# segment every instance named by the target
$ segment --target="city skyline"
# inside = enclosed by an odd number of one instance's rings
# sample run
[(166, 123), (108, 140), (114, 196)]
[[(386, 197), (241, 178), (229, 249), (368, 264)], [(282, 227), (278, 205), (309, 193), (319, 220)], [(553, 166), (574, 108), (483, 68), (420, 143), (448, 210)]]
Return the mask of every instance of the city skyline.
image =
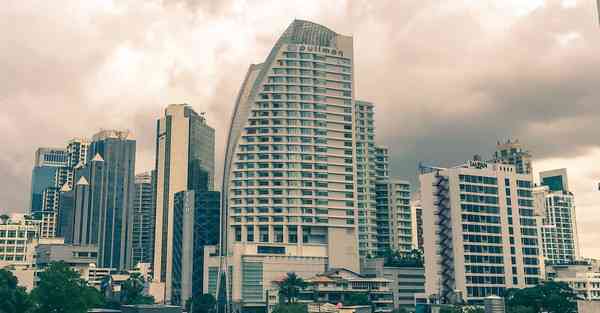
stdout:
[[(495, 142), (509, 137), (518, 138), (533, 155), (534, 176), (541, 170), (567, 167), (576, 201), (583, 256), (600, 256), (600, 250), (594, 250), (593, 244), (600, 235), (594, 231), (600, 223), (593, 213), (600, 194), (592, 192), (600, 175), (593, 167), (600, 154), (593, 140), (594, 129), (590, 125), (599, 118), (587, 95), (595, 77), (585, 77), (585, 69), (600, 63), (592, 53), (596, 44), (587, 40), (598, 30), (593, 17), (593, 6), (580, 2), (563, 9), (560, 4), (532, 8), (500, 7), (497, 15), (493, 12), (495, 7), (473, 9), (488, 14), (496, 22), (501, 14), (509, 14), (508, 24), (484, 23), (484, 29), (470, 38), (473, 51), (462, 47), (462, 42), (443, 37), (441, 42), (424, 47), (419, 39), (435, 33), (424, 24), (431, 21), (450, 23), (467, 12), (466, 8), (449, 9), (427, 3), (422, 6), (434, 7), (441, 17), (417, 15), (424, 8), (419, 5), (406, 4), (406, 17), (417, 26), (403, 25), (389, 44), (375, 41), (361, 27), (369, 26), (379, 29), (373, 18), (384, 10), (376, 5), (364, 11), (347, 4), (342, 14), (327, 18), (327, 5), (322, 13), (309, 6), (305, 18), (358, 38), (355, 48), (361, 56), (356, 65), (358, 98), (373, 101), (376, 105), (379, 144), (391, 147), (391, 175), (409, 178), (415, 182), (417, 161), (458, 164), (474, 154), (491, 155)], [(133, 36), (155, 33), (135, 29), (119, 38), (110, 48), (100, 50), (103, 55), (98, 63), (86, 64), (86, 51), (71, 69), (87, 83), (76, 86), (79, 96), (67, 91), (63, 99), (44, 88), (33, 88), (19, 77), (5, 88), (7, 97), (1, 99), (7, 125), (28, 125), (19, 118), (48, 128), (47, 135), (29, 134), (20, 126), (7, 131), (27, 143), (8, 153), (2, 161), (6, 189), (0, 196), (3, 207), (12, 211), (26, 211), (33, 152), (38, 146), (62, 146), (66, 139), (94, 132), (101, 127), (129, 127), (139, 139), (140, 163), (136, 173), (152, 168), (154, 123), (166, 103), (189, 102), (198, 112), (207, 111), (217, 130), (216, 160), (222, 163), (227, 121), (247, 63), (261, 58), (293, 17), (287, 16), (278, 17), (268, 24), (258, 24), (238, 34), (232, 33), (257, 21), (245, 19), (236, 22), (236, 9), (226, 4), (209, 7), (165, 3), (161, 8), (145, 8), (141, 17), (150, 17), (163, 11), (167, 23), (173, 23), (173, 15), (191, 18), (201, 15), (230, 17), (233, 21), (220, 23), (218, 29), (234, 34), (230, 43), (209, 36), (208, 57), (216, 58), (221, 50), (227, 52), (227, 61), (215, 60), (217, 65), (209, 67), (205, 76), (191, 72), (201, 70), (203, 64), (187, 54), (151, 53), (146, 51), (153, 43)], [(445, 77), (442, 69), (450, 69), (456, 53), (470, 53), (474, 59), (497, 55), (494, 49), (482, 47), (489, 40), (493, 47), (509, 50), (537, 37), (541, 43), (528, 45), (528, 50), (502, 54), (508, 64), (488, 66), (480, 60), (458, 62), (469, 69)], [(112, 7), (81, 8), (82, 16), (119, 21), (132, 9)], [(21, 88), (32, 88), (33, 103), (37, 105), (45, 98), (57, 103), (55, 112), (40, 111), (28, 117), (31, 103), (18, 108), (8, 107), (8, 103), (22, 104), (27, 102)], [(141, 69), (153, 60), (159, 61), (148, 82), (165, 93), (140, 88), (145, 94), (129, 94), (126, 89), (140, 86)], [(189, 20), (188, 24), (172, 24), (173, 29), (189, 26), (200, 33), (189, 31), (173, 40), (197, 39), (200, 34), (210, 35), (209, 31)], [(111, 83), (103, 82), (103, 97), (92, 92), (87, 84), (103, 79), (124, 70), (122, 77)], [(53, 114), (75, 112), (88, 109), (93, 118), (83, 117), (66, 125)], [(389, 67), (408, 75), (393, 84), (382, 81), (384, 88), (374, 88), (389, 73), (385, 66), (387, 60)], [(31, 66), (47, 57), (61, 64), (51, 47), (32, 55)], [(443, 117), (436, 116), (434, 109), (445, 103), (448, 98), (456, 106)], [(549, 27), (548, 33), (540, 34), (543, 22), (562, 16), (566, 18)], [(342, 22), (344, 15), (366, 17), (354, 26)], [(514, 74), (521, 61), (529, 71), (539, 70), (543, 75), (528, 73)], [(216, 83), (209, 75), (219, 66), (223, 66), (225, 76), (217, 76)], [(381, 30), (397, 25), (381, 16)], [(389, 90), (396, 84), (408, 84), (411, 78), (416, 81), (399, 91)], [(62, 85), (51, 85), (58, 90), (70, 91), (69, 79)], [(540, 84), (544, 90), (554, 89), (552, 95), (537, 95)], [(481, 87), (484, 99), (477, 99), (478, 94), (468, 88)], [(435, 45), (448, 47), (447, 55), (434, 49)], [(442, 68), (429, 77), (428, 72), (436, 64)], [(448, 82), (460, 85), (453, 91), (444, 86)], [(67, 39), (79, 38), (73, 32), (65, 31)], [(412, 95), (401, 93), (411, 89), (421, 90)], [(418, 65), (407, 64), (394, 58), (407, 59)], [(193, 51), (202, 52), (196, 44), (191, 44)], [(579, 82), (578, 86), (568, 85), (570, 79)], [(546, 56), (546, 61), (536, 61), (539, 55)], [(17, 145), (6, 138), (5, 146)], [(461, 34), (456, 30), (451, 30), (451, 37)], [(61, 74), (52, 68), (46, 74)], [(578, 24), (589, 15), (589, 23)], [(399, 50), (400, 55), (393, 56), (391, 50)], [(553, 145), (544, 145), (551, 136)], [(474, 78), (481, 78), (480, 85), (473, 82)], [(456, 79), (465, 76), (466, 83)], [(421, 61), (429, 66), (418, 67)], [(498, 30), (509, 26), (510, 31)], [(156, 36), (166, 39), (159, 31)]]

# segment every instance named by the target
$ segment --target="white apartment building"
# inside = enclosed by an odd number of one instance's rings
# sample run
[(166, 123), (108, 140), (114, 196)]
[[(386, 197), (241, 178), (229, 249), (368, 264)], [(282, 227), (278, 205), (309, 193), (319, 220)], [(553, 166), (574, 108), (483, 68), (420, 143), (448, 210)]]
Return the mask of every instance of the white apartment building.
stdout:
[(356, 160), (357, 201), (358, 215), (358, 235), (359, 253), (361, 257), (372, 256), (377, 254), (378, 248), (378, 230), (379, 226), (377, 221), (376, 180), (378, 179), (376, 171), (376, 157), (375, 134), (373, 104), (369, 102), (357, 100), (355, 103), (355, 122), (356, 142), (355, 146)]
[(410, 182), (395, 178), (391, 178), (388, 183), (390, 201), (389, 202), (391, 226), (392, 232), (392, 248), (399, 251), (409, 251), (414, 248), (413, 239), (413, 221), (410, 203), (411, 199), (411, 186)]
[(597, 260), (582, 260), (567, 264), (548, 265), (546, 268), (546, 275), (547, 279), (559, 282), (565, 282), (582, 298), (586, 300), (592, 300), (596, 301), (600, 300), (600, 265)]
[(540, 182), (543, 185), (534, 189), (534, 193), (536, 200), (538, 214), (542, 217), (542, 236), (544, 257), (547, 264), (569, 264), (579, 259), (578, 237), (574, 199), (573, 193), (569, 191), (566, 168), (556, 170), (540, 172)]
[(35, 249), (39, 237), (40, 229), (40, 221), (34, 220), (27, 216), (22, 214), (12, 214), (8, 219), (0, 221), (0, 268), (10, 265), (32, 265), (34, 261)]
[(223, 219), (220, 262), (207, 261), (208, 282), (204, 287), (216, 286), (216, 269), (220, 267), (219, 280), (226, 274), (228, 278), (227, 285), (230, 299), (236, 305), (245, 307), (266, 306), (264, 290), (272, 281), (291, 271), (303, 276), (311, 276), (333, 267), (359, 271), (356, 161), (353, 146), (355, 138), (354, 116), (353, 37), (341, 35), (323, 26), (307, 21), (295, 20), (284, 32), (263, 63), (250, 66), (237, 99), (227, 143), (223, 185)]
[(420, 176), (423, 217), (424, 249), (426, 264), (426, 294), (437, 295), (443, 302), (455, 297), (461, 297), (471, 303), (481, 303), (485, 297), (492, 295), (501, 295), (507, 288), (523, 288), (537, 284), (543, 275), (539, 223), (534, 211), (531, 174), (518, 174), (513, 165), (474, 160), (462, 165), (450, 168), (424, 167)]

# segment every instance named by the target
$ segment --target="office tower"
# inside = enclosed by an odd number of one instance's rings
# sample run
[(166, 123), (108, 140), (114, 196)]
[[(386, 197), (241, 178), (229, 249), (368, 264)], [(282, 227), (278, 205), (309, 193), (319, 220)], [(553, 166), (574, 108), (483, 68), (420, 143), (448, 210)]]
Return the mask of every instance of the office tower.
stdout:
[(462, 165), (450, 168), (422, 168), (420, 179), (423, 214), (424, 248), (426, 275), (426, 292), (430, 295), (438, 295), (442, 301), (447, 302), (453, 299), (462, 298), (470, 303), (481, 303), (485, 297), (492, 295), (502, 295), (507, 288), (523, 288), (537, 284), (542, 276), (541, 249), (539, 226), (534, 211), (531, 174), (516, 173), (515, 166), (474, 160)]
[(542, 186), (535, 189), (536, 202), (538, 211), (542, 217), (542, 236), (544, 257), (547, 264), (566, 264), (571, 263), (579, 258), (578, 238), (574, 199), (573, 193), (569, 190), (566, 169), (559, 169), (548, 171), (540, 172), (540, 181)]
[(421, 205), (420, 193), (410, 201), (412, 216), (412, 221), (413, 221), (412, 225), (413, 247), (422, 251), (423, 251), (423, 246), (424, 242), (423, 235), (423, 209)]
[(175, 194), (173, 233), (174, 240), (173, 244), (172, 289), (171, 304), (182, 305), (189, 299), (203, 294), (204, 270), (204, 247), (208, 245), (216, 245), (219, 240), (220, 218), (220, 192), (214, 191), (180, 191)]
[(132, 243), (132, 265), (136, 265), (139, 263), (153, 263), (154, 236), (155, 220), (154, 216), (155, 212), (155, 171), (140, 173), (135, 176), (135, 192), (133, 208)]
[(88, 155), (91, 158), (85, 165), (81, 164), (75, 167), (75, 185), (71, 191), (66, 191), (61, 199), (66, 203), (60, 213), (59, 220), (66, 225), (63, 229), (66, 242), (78, 245), (88, 245), (93, 244), (98, 246), (98, 266), (122, 270), (131, 268), (131, 253), (133, 201), (135, 195), (134, 178), (136, 141), (129, 138), (129, 131), (103, 130), (93, 136)]
[(88, 156), (88, 152), (90, 144), (90, 140), (85, 138), (75, 138), (68, 141), (66, 149), (67, 157), (67, 165), (60, 170), (59, 181), (57, 185), (62, 188), (66, 184), (72, 189), (74, 182), (74, 174), (75, 168), (79, 165), (83, 165), (86, 163)]
[[(220, 253), (223, 257), (216, 264), (220, 269), (218, 287), (220, 304), (223, 295), (230, 294), (234, 303), (241, 306), (266, 305), (264, 290), (274, 280), (291, 271), (304, 277), (322, 272), (328, 267), (340, 267), (359, 271), (357, 236), (356, 183), (353, 141), (353, 37), (340, 35), (325, 27), (308, 21), (296, 20), (282, 34), (263, 64), (250, 65), (236, 102), (227, 142), (223, 186), (223, 230)], [(223, 292), (224, 286), (231, 285), (229, 292)]]
[[(156, 210), (154, 254), (154, 282), (163, 286), (166, 301), (170, 301), (173, 269), (173, 254), (174, 194), (181, 191), (190, 191), (213, 190), (214, 178), (214, 159), (215, 131), (207, 123), (203, 115), (196, 113), (188, 104), (171, 104), (165, 110), (165, 115), (157, 121), (156, 154)], [(202, 178), (206, 176), (208, 184)]]
[(518, 174), (532, 174), (532, 165), (531, 161), (532, 157), (529, 151), (524, 150), (522, 146), (518, 140), (511, 141), (510, 139), (503, 143), (498, 142), (494, 156), (494, 161), (501, 163), (506, 164), (514, 165)]
[[(355, 134), (356, 142), (355, 146), (356, 164), (357, 199), (358, 217), (358, 233), (359, 253), (361, 257), (372, 256), (376, 255), (378, 251), (378, 229), (380, 224), (390, 224), (382, 220), (378, 221), (379, 215), (386, 215), (376, 211), (376, 192), (376, 159), (375, 134), (373, 112), (373, 104), (369, 102), (357, 100), (355, 103)], [(385, 245), (385, 235), (381, 244)]]
[(54, 210), (54, 203), (47, 194), (48, 192), (48, 188), (56, 188), (57, 171), (60, 168), (67, 165), (67, 154), (65, 149), (57, 148), (38, 148), (35, 153), (35, 157), (33, 169), (31, 177), (31, 189), (30, 212), (33, 216), (40, 212)]
[(57, 148), (38, 148), (36, 151), (34, 165), (32, 172), (31, 186), (30, 213), (33, 217), (41, 221), (41, 226), (40, 238), (54, 237), (56, 225), (56, 215), (58, 208), (58, 180), (59, 170), (63, 167), (67, 165), (67, 154), (65, 149)]

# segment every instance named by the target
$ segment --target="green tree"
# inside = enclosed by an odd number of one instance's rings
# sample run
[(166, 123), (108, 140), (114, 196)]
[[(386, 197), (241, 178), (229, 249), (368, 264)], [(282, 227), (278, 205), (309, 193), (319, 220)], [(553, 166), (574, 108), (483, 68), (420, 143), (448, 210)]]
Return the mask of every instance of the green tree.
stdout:
[(392, 267), (423, 267), (424, 263), (424, 259), (421, 250), (416, 249), (406, 252), (400, 252), (396, 250), (388, 249), (378, 256), (384, 258), (384, 265)]
[(144, 280), (140, 273), (135, 273), (135, 272), (129, 275), (131, 276), (122, 284), (121, 303), (126, 305), (139, 304), (154, 304), (154, 297), (145, 295), (143, 293), (145, 281)]
[(515, 307), (510, 307), (507, 312), (510, 313), (536, 313), (535, 309), (531, 307), (525, 306), (513, 306)]
[(295, 304), (300, 291), (306, 288), (308, 285), (305, 281), (294, 273), (290, 271), (282, 281), (278, 283), (279, 292), (279, 296), (284, 299), (287, 304)]
[(560, 282), (549, 281), (533, 287), (521, 289), (511, 289), (507, 290), (505, 296), (507, 312), (512, 313), (539, 313), (543, 312), (552, 313), (577, 313), (577, 303), (576, 305), (577, 296), (571, 288), (566, 283)]
[(462, 312), (465, 313), (485, 313), (485, 309), (483, 307), (479, 306), (466, 306), (462, 308)]
[(13, 273), (5, 269), (0, 269), (0, 313), (23, 313), (28, 312), (34, 306), (24, 287), (18, 286), (18, 280), (13, 274)]
[(36, 304), (35, 313), (85, 313), (90, 308), (103, 305), (103, 300), (99, 292), (87, 285), (87, 283), (81, 279), (79, 273), (72, 270), (65, 262), (52, 262), (44, 271), (39, 274), (40, 279), (37, 286), (32, 292), (32, 296)]
[(345, 295), (343, 301), (342, 301), (345, 306), (368, 305), (370, 304), (369, 296), (365, 293), (351, 293), (353, 294), (349, 294)]
[(448, 305), (441, 307), (439, 312), (442, 313), (462, 313), (462, 308), (458, 306), (451, 305)]
[(280, 304), (275, 307), (273, 311), (273, 313), (307, 313), (308, 311), (307, 306), (304, 304), (299, 304), (295, 303), (297, 304)]
[(7, 222), (10, 218), (7, 214), (4, 214), (0, 215), (0, 221), (2, 224), (6, 224)]
[(216, 301), (215, 297), (211, 294), (200, 294), (202, 295), (197, 295), (192, 298), (187, 300), (185, 306), (187, 312), (194, 313), (214, 313), (216, 310)]

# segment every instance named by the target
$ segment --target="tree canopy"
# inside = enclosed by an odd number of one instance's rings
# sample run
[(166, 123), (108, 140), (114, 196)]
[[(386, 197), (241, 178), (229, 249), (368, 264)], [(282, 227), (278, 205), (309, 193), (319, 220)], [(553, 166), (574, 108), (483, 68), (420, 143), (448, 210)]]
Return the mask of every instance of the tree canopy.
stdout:
[(123, 283), (121, 295), (121, 303), (129, 305), (142, 304), (152, 304), (155, 302), (153, 296), (148, 296), (143, 294), (145, 281), (141, 274), (135, 272), (130, 274), (130, 277)]
[(296, 303), (297, 298), (301, 290), (306, 288), (308, 285), (303, 279), (291, 271), (282, 281), (278, 283), (279, 291), (279, 296), (284, 299), (287, 304), (291, 304)]
[(421, 250), (416, 249), (406, 252), (400, 252), (396, 250), (388, 249), (381, 253), (377, 256), (384, 258), (384, 266), (395, 267), (423, 267), (424, 263), (424, 259)]
[(17, 278), (13, 274), (13, 273), (5, 269), (0, 269), (0, 312), (5, 313), (18, 313), (27, 312), (34, 306), (24, 287), (18, 286)]
[(280, 304), (275, 307), (273, 311), (273, 313), (307, 313), (308, 309), (306, 305), (304, 304), (299, 304), (295, 303), (297, 304)]
[(342, 302), (345, 306), (370, 305), (370, 302), (368, 294), (364, 293), (353, 293), (351, 294), (345, 295), (345, 296)]
[(216, 310), (216, 301), (215, 297), (211, 294), (200, 294), (202, 295), (197, 295), (192, 298), (187, 300), (185, 306), (187, 312), (194, 313), (214, 313)]
[(48, 312), (63, 313), (85, 313), (89, 308), (103, 306), (103, 299), (101, 295), (95, 288), (88, 286), (86, 282), (80, 278), (80, 274), (73, 270), (65, 262), (54, 262), (49, 265), (45, 271), (40, 272), (39, 277), (40, 279), (37, 285), (33, 290), (31, 295), (36, 304), (35, 312), (44, 313)]
[(564, 282), (560, 282), (548, 281), (534, 287), (519, 289), (510, 289), (506, 291), (505, 300), (508, 313), (539, 313), (543, 312), (552, 313), (577, 313), (577, 296), (573, 290)]

